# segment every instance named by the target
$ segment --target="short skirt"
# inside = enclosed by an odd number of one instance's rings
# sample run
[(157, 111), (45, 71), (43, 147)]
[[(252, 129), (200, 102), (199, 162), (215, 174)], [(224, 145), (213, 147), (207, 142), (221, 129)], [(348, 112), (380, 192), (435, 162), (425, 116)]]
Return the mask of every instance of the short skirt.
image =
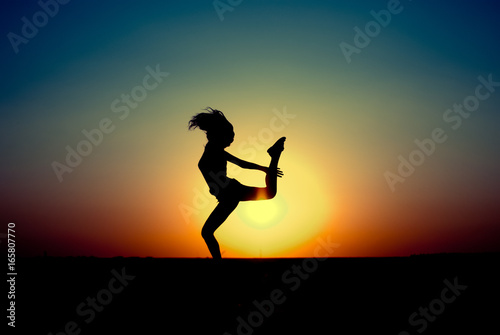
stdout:
[(241, 184), (238, 180), (231, 178), (227, 178), (226, 183), (212, 187), (210, 187), (210, 193), (216, 197), (219, 202), (226, 201), (239, 201), (248, 191), (248, 186)]

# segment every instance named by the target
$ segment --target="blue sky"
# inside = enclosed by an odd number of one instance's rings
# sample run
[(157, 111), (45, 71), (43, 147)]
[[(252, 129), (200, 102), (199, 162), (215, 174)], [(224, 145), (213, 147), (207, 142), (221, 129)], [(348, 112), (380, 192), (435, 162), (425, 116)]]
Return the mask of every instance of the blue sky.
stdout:
[[(179, 203), (190, 203), (192, 187), (204, 187), (195, 163), (204, 139), (201, 133), (187, 133), (185, 127), (190, 116), (206, 106), (223, 109), (238, 130), (237, 135), (242, 141), (268, 123), (274, 109), (286, 109), (303, 121), (293, 123), (286, 131), (299, 140), (291, 148), (289, 166), (306, 160), (300, 157), (310, 157), (311, 169), (326, 189), (324, 199), (336, 199), (338, 211), (318, 219), (318, 227), (282, 250), (269, 250), (274, 256), (308, 244), (319, 232), (334, 231), (354, 246), (345, 255), (363, 255), (370, 252), (352, 237), (372, 229), (381, 240), (390, 240), (391, 232), (413, 232), (421, 241), (409, 235), (376, 255), (392, 255), (423, 251), (490, 250), (497, 242), (499, 216), (495, 206), (498, 198), (500, 161), (497, 154), (500, 141), (497, 130), (500, 95), (495, 91), (457, 131), (451, 131), (443, 119), (444, 111), (474, 93), (480, 75), (500, 82), (500, 25), (498, 19), (500, 5), (495, 1), (400, 1), (401, 11), (348, 63), (339, 46), (342, 41), (354, 45), (355, 27), (363, 29), (373, 18), (370, 12), (386, 11), (389, 1), (281, 1), (245, 0), (224, 13), (221, 21), (212, 1), (71, 1), (59, 7), (58, 11), (16, 54), (9, 40), (8, 33), (21, 34), (24, 16), (30, 21), (41, 8), (37, 1), (3, 1), (0, 24), (2, 34), (0, 113), (2, 120), (2, 182), (8, 198), (6, 220), (23, 220), (46, 228), (26, 232), (36, 254), (50, 241), (61, 254), (77, 254), (91, 250), (100, 255), (124, 254), (127, 238), (137, 233), (133, 222), (127, 223), (124, 236), (108, 248), (92, 240), (99, 226), (91, 226), (75, 245), (60, 243), (60, 236), (78, 235), (90, 218), (90, 214), (68, 226), (76, 213), (92, 213), (94, 222), (122, 221), (127, 217), (140, 217), (145, 210), (152, 213), (145, 225), (152, 235), (161, 230), (167, 239), (192, 241), (203, 222), (206, 212), (199, 212), (196, 225), (187, 228), (173, 223), (182, 219), (177, 208)], [(397, 170), (399, 154), (408, 156), (415, 148), (414, 140), (428, 137), (436, 126), (446, 129), (449, 139), (392, 194), (384, 178), (384, 172)], [(103, 118), (110, 118), (117, 129), (59, 184), (51, 165), (53, 161), (64, 162), (67, 145), (75, 147), (82, 139), (82, 130), (95, 128)], [(148, 65), (171, 73), (122, 123), (110, 108), (111, 102), (141, 84)], [(204, 246), (163, 250), (160, 242), (152, 249), (134, 249), (130, 254), (204, 255)], [(253, 251), (234, 248), (227, 255), (252, 255)], [(175, 199), (158, 185), (174, 189), (179, 195)], [(480, 217), (484, 225), (479, 228), (470, 223)], [(465, 238), (483, 230), (472, 243)], [(50, 230), (45, 242), (37, 238)], [(128, 194), (144, 194), (139, 201)], [(286, 207), (294, 209), (292, 196)], [(297, 171), (289, 167), (291, 180)], [(231, 153), (238, 155), (236, 141)], [(398, 225), (404, 216), (407, 226)], [(443, 235), (456, 237), (439, 240)]]

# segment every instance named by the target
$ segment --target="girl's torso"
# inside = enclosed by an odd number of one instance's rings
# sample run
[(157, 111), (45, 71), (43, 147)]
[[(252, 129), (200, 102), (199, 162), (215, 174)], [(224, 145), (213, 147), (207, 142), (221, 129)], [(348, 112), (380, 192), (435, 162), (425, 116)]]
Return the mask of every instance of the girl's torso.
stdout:
[(221, 148), (219, 148), (212, 146), (209, 141), (206, 146), (203, 154), (199, 161), (198, 166), (203, 176), (210, 188), (211, 194), (212, 192), (213, 185), (222, 185), (227, 183), (227, 159), (226, 152)]

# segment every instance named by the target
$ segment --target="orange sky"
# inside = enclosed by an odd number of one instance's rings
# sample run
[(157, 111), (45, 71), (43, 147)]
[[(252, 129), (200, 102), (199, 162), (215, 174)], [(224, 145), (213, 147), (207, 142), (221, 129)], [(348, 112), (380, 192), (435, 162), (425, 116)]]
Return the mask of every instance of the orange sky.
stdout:
[[(499, 119), (500, 94), (496, 83), (500, 81), (498, 33), (498, 19), (489, 5), (463, 4), (439, 8), (415, 1), (347, 62), (339, 43), (354, 43), (354, 27), (365, 25), (375, 7), (372, 1), (351, 2), (297, 1), (284, 7), (283, 2), (244, 2), (221, 21), (210, 2), (169, 1), (120, 5), (104, 1), (98, 10), (75, 2), (15, 53), (7, 40), (0, 47), (5, 58), (0, 66), (6, 79), (0, 98), (2, 149), (2, 222), (16, 222), (20, 255), (66, 255), (184, 257), (206, 257), (210, 256), (199, 231), (216, 203), (196, 166), (207, 140), (201, 131), (188, 132), (188, 119), (208, 106), (222, 110), (234, 126), (236, 138), (227, 151), (236, 156), (263, 165), (270, 163), (265, 150), (283, 135), (287, 138), (280, 165), (286, 176), (279, 180), (277, 198), (262, 203), (241, 204), (216, 233), (225, 257), (312, 257), (319, 238), (329, 238), (340, 244), (335, 256), (400, 256), (420, 253), (498, 251), (500, 244), (498, 200), (500, 196)], [(426, 141), (438, 127), (446, 136), (403, 182), (389, 186), (386, 173), (397, 173), (400, 160), (418, 156), (415, 140)], [(86, 133), (102, 126), (103, 119), (110, 129), (70, 171), (58, 176), (53, 163), (67, 164), (68, 149), (85, 148)], [(248, 185), (264, 186), (264, 173), (229, 167), (229, 175)], [(20, 18), (39, 9), (16, 3), (4, 24), (13, 30), (19, 30)], [(448, 110), (478, 101), (468, 116)], [(454, 113), (453, 124), (444, 114)]]

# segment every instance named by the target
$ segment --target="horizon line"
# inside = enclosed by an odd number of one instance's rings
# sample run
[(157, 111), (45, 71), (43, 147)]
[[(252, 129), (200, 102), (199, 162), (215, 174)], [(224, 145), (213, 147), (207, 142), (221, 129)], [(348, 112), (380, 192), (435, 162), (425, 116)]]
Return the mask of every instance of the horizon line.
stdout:
[[(312, 258), (327, 259), (354, 259), (381, 258), (379, 259), (388, 258), (407, 258), (421, 256), (442, 256), (461, 255), (500, 254), (500, 251), (482, 251), (480, 252), (450, 252), (430, 253), (414, 254), (403, 256), (342, 256), (320, 257), (246, 257), (230, 257), (222, 258), (222, 260), (259, 260), (304, 259)], [(139, 259), (181, 259), (214, 260), (210, 257), (182, 257), (184, 256), (176, 257), (164, 257), (142, 256), (106, 256), (108, 257), (89, 255), (72, 255), (60, 256), (39, 255), (35, 256), (19, 256), (17, 257), (26, 259), (31, 258), (95, 258), (104, 259), (125, 258), (132, 259), (130, 258)]]

